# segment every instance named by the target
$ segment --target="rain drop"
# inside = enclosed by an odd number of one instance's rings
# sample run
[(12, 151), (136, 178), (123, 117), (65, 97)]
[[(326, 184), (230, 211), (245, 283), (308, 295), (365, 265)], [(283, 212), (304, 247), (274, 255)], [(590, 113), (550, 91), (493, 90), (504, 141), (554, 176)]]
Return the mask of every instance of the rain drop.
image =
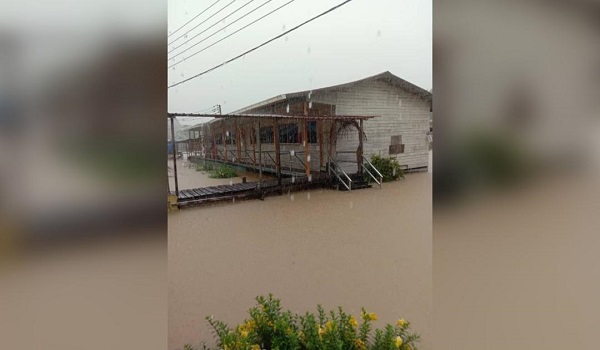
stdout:
[(289, 103), (288, 105), (287, 103), (286, 109), (286, 113), (289, 113), (290, 109)]
[(312, 101), (310, 101), (309, 104), (309, 109), (312, 109)]
[(307, 49), (307, 53), (310, 54), (311, 53), (311, 49), (309, 46)]
[(285, 31), (286, 29), (285, 23), (282, 27), (282, 31)]
[(288, 39), (288, 36), (285, 36), (285, 40), (287, 43)]
[(378, 30), (377, 33), (377, 37), (381, 37), (382, 35), (381, 30)]

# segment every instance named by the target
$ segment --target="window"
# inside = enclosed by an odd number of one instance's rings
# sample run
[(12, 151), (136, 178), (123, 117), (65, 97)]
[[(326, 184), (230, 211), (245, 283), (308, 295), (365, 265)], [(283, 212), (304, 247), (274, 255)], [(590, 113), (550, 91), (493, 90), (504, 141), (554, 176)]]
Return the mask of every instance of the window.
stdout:
[(310, 121), (307, 123), (308, 143), (317, 143), (318, 139), (318, 134), (317, 121)]
[(279, 142), (282, 143), (298, 143), (299, 141), (298, 125), (296, 124), (288, 124), (284, 125), (279, 125), (278, 129), (279, 131)]
[(220, 136), (218, 136), (215, 138), (215, 142), (217, 145), (221, 145), (223, 143), (222, 136), (218, 135)]
[(236, 144), (236, 136), (235, 131), (230, 131), (228, 136), (226, 136), (227, 142), (227, 144), (234, 145)]
[(391, 143), (388, 151), (389, 155), (392, 155), (404, 153), (404, 144), (402, 144), (402, 136), (400, 135), (393, 135), (395, 136), (391, 136)]
[(273, 127), (271, 126), (267, 127), (262, 127), (260, 130), (260, 142), (263, 143), (273, 143)]

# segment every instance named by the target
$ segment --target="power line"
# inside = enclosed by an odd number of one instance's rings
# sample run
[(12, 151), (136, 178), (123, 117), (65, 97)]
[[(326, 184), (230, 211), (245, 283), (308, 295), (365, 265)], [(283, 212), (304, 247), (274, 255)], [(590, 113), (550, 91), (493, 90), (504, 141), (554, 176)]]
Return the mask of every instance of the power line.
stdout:
[(169, 45), (173, 44), (175, 42), (186, 35), (187, 34), (201, 25), (228, 7), (232, 4), (238, 0), (232, 0), (232, 1), (207, 18), (200, 23), (178, 37), (169, 43), (167, 44)]
[[(207, 37), (196, 43), (191, 46), (183, 51), (179, 53), (174, 55), (171, 59), (176, 57), (194, 47), (220, 32), (225, 29), (259, 9), (273, 0), (267, 0), (266, 2), (260, 5), (249, 12), (233, 21), (222, 28), (214, 32)], [(215, 24), (194, 36), (186, 41), (182, 44), (167, 53), (170, 53), (174, 51), (208, 30), (215, 25), (220, 22), (216, 22)], [(234, 13), (235, 11), (228, 16), (223, 19), (225, 19)], [(256, 1), (253, 0), (249, 2)]]
[(196, 55), (226, 39), (246, 28), (255, 23), (267, 17), (273, 13), (295, 1), (296, 0), (291, 0), (286, 3), (259, 18), (243, 27), (235, 31), (221, 39), (186, 57), (182, 60), (167, 67), (171, 68)]
[(167, 36), (170, 37), (180, 30), (195, 19), (211, 8), (219, 2), (222, 0), (217, 0), (211, 5), (207, 8), (201, 12), (184, 24)]
[(174, 87), (201, 76), (225, 65), (244, 56), (245, 55), (252, 52), (289, 33), (335, 10), (354, 0), (347, 0), (310, 19), (271, 39), (241, 54), (237, 56), (207, 70), (184, 80), (167, 87), (170, 88)]

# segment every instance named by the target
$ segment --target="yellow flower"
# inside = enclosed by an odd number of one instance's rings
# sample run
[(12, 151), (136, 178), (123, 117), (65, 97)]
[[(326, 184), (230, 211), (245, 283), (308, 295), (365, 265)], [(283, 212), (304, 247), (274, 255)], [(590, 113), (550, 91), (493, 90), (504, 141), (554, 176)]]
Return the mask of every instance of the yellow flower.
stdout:
[(363, 320), (368, 321), (372, 321), (377, 320), (377, 316), (376, 314), (371, 312), (371, 313), (362, 312), (361, 317)]
[(394, 344), (396, 348), (400, 348), (400, 347), (403, 343), (403, 339), (399, 336), (398, 335), (395, 339), (395, 340)]
[(249, 333), (248, 331), (244, 330), (243, 330), (239, 333), (241, 333), (242, 338), (247, 338)]
[(252, 345), (251, 349), (254, 350), (261, 350), (260, 346), (256, 344), (255, 344), (253, 345)]
[(355, 316), (351, 316), (349, 320), (349, 324), (353, 326), (353, 327), (357, 327), (358, 326), (358, 322), (357, 321), (354, 317)]
[(326, 322), (325, 326), (327, 331), (331, 331), (333, 327), (333, 325), (331, 321), (327, 321), (329, 322)]
[(321, 336), (325, 333), (325, 329), (321, 327), (319, 327), (318, 332), (319, 336)]
[(355, 342), (356, 346), (360, 349), (366, 349), (366, 347), (364, 343), (361, 339), (356, 339)]
[(399, 319), (396, 324), (397, 326), (401, 328), (405, 328), (406, 327), (408, 323), (403, 319)]

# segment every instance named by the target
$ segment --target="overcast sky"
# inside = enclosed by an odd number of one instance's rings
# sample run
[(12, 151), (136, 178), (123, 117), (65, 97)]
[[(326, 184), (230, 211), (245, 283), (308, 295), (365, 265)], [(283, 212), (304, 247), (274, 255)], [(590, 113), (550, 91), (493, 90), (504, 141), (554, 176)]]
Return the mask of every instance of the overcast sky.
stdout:
[[(239, 59), (205, 75), (168, 90), (170, 112), (197, 112), (220, 103), (224, 114), (277, 95), (343, 83), (387, 71), (428, 90), (432, 87), (432, 0), (355, 0), (340, 8)], [(188, 59), (168, 70), (169, 86), (223, 62), (342, 2), (342, 0), (296, 0), (280, 10), (197, 55)], [(219, 23), (172, 53), (169, 57), (180, 52), (267, 1), (263, 0), (236, 0), (221, 12), (169, 46), (170, 51), (223, 18), (246, 3), (251, 2), (226, 20)], [(169, 0), (168, 29), (174, 31), (217, 0)], [(289, 1), (285, 0), (271, 0), (268, 4), (169, 62), (170, 65), (218, 40)], [(221, 0), (208, 11), (168, 38), (169, 43), (234, 0)], [(183, 123), (190, 124), (184, 118)]]

